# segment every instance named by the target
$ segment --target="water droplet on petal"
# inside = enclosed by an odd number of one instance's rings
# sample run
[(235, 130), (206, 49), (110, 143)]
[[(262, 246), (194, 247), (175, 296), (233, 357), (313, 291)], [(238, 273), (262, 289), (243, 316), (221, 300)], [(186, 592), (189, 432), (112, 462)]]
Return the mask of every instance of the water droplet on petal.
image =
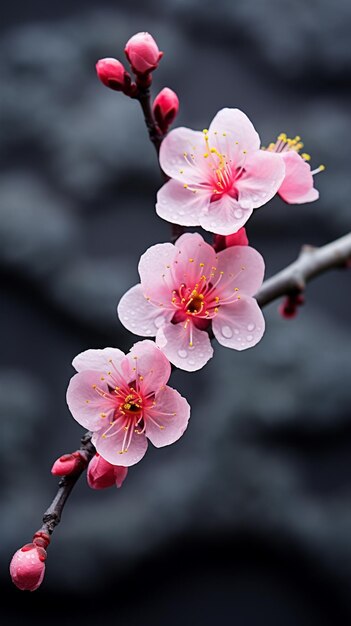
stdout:
[(125, 315), (124, 316), (124, 320), (127, 321), (129, 320), (129, 317)]
[(251, 342), (253, 339), (253, 335), (247, 335), (246, 340), (247, 338), (247, 341)]
[(234, 217), (237, 219), (241, 219), (243, 215), (243, 213), (242, 209), (236, 209), (234, 212)]
[(187, 351), (183, 349), (179, 349), (178, 351), (178, 355), (182, 358), (186, 358), (187, 356)]
[(151, 334), (151, 330), (150, 329), (146, 329), (145, 332), (148, 336), (149, 335)]
[(257, 202), (259, 200), (259, 196), (255, 194), (252, 196), (252, 200), (255, 202)]
[(191, 365), (195, 365), (195, 363), (194, 359), (189, 359), (189, 364)]
[(239, 331), (236, 327), (234, 330), (234, 333), (237, 335), (239, 335)]
[(154, 323), (157, 328), (159, 328), (163, 325), (165, 321), (163, 315), (159, 315), (155, 320)]
[(178, 214), (182, 216), (183, 215), (185, 214), (185, 211), (182, 209), (178, 209)]
[(221, 329), (222, 335), (226, 338), (230, 339), (231, 338), (233, 334), (232, 329), (228, 326), (223, 326)]
[(251, 323), (249, 325), (248, 323), (247, 330), (249, 331), (253, 331), (255, 327), (255, 324)]

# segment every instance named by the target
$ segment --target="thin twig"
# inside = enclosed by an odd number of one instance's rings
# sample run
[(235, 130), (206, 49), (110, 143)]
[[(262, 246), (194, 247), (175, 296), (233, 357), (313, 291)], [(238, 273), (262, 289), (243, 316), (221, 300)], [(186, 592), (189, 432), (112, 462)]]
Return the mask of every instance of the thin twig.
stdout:
[(51, 504), (44, 514), (43, 519), (43, 525), (40, 530), (51, 535), (56, 527), (60, 522), (63, 509), (70, 494), (73, 488), (83, 472), (96, 452), (91, 440), (92, 433), (88, 431), (84, 435), (81, 440), (81, 445), (80, 449), (81, 453), (82, 461), (77, 469), (70, 475), (64, 476), (60, 481), (58, 491)]
[(260, 306), (262, 307), (283, 296), (304, 291), (306, 284), (313, 278), (331, 269), (346, 266), (347, 262), (351, 260), (351, 233), (319, 248), (315, 248), (310, 246), (304, 246), (297, 260), (275, 275), (264, 282), (261, 288), (255, 296)]
[[(148, 131), (149, 137), (156, 150), (157, 156), (159, 156), (160, 147), (165, 135), (161, 131), (157, 125), (151, 108), (150, 91), (150, 87), (144, 87), (139, 85), (138, 91), (135, 97), (140, 103), (144, 116), (144, 120)], [(185, 227), (175, 224), (171, 224), (171, 242), (174, 243), (185, 231)], [(168, 182), (169, 178), (160, 167), (162, 177), (164, 182)]]

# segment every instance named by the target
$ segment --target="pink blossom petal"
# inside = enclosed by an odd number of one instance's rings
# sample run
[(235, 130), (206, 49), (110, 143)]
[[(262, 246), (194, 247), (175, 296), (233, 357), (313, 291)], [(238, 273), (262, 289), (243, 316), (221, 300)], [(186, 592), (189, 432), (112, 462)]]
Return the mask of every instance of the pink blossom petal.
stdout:
[[(204, 179), (204, 172), (207, 168), (203, 155), (206, 151), (206, 146), (203, 133), (183, 127), (180, 127), (173, 130), (166, 136), (161, 145), (160, 152), (160, 165), (164, 172), (171, 178), (187, 184), (201, 183)], [(188, 154), (186, 159), (184, 153)]]
[(222, 281), (218, 283), (217, 292), (223, 296), (228, 297), (234, 294), (234, 289), (238, 289), (240, 294), (252, 296), (256, 293), (261, 286), (263, 281), (265, 266), (263, 258), (260, 253), (253, 248), (248, 246), (235, 246), (226, 249), (218, 253), (217, 270), (217, 274), (222, 271), (224, 272)]
[(190, 415), (190, 407), (187, 401), (175, 390), (167, 386), (158, 392), (155, 398), (155, 406), (145, 415), (146, 431), (146, 435), (151, 442), (157, 447), (161, 447), (169, 445), (178, 440), (187, 428)]
[(183, 184), (175, 180), (170, 180), (159, 190), (157, 196), (156, 211), (159, 216), (167, 221), (185, 226), (194, 226), (199, 225), (199, 218), (202, 212), (206, 210), (210, 202), (212, 192), (210, 187), (201, 189), (197, 189), (196, 194), (188, 188), (184, 188)]
[(151, 392), (155, 393), (163, 386), (167, 383), (171, 372), (171, 367), (169, 361), (165, 355), (153, 341), (145, 340), (134, 344), (126, 358), (129, 362), (131, 369), (135, 368), (134, 374), (139, 381), (140, 388), (144, 396)]
[(212, 326), (213, 332), (218, 342), (224, 346), (238, 350), (243, 350), (252, 347), (258, 343), (263, 335), (265, 327), (265, 322), (261, 311), (255, 299), (248, 297), (244, 297), (230, 305), (221, 307), (217, 316), (213, 319)]
[(126, 452), (121, 453), (126, 430), (123, 429), (115, 435), (110, 437), (104, 437), (101, 431), (93, 434), (92, 441), (95, 446), (97, 451), (105, 460), (114, 465), (123, 465), (124, 467), (128, 467), (134, 465), (142, 459), (146, 452), (148, 444), (145, 434), (138, 434), (134, 432), (129, 446)]
[(241, 208), (254, 209), (259, 207), (268, 202), (277, 192), (280, 187), (285, 175), (285, 167), (284, 162), (280, 155), (272, 152), (260, 150), (253, 154), (249, 155), (245, 162), (244, 171), (242, 177), (237, 180), (236, 185), (239, 194), (238, 199)]
[[(170, 243), (163, 243), (154, 245), (147, 249), (145, 253), (141, 256), (138, 267), (141, 280), (142, 290), (145, 295), (154, 299), (159, 303), (170, 304), (169, 297), (169, 291), (172, 290), (172, 283), (166, 283), (163, 278), (167, 270), (172, 264), (176, 256), (176, 251), (174, 245)], [(155, 298), (152, 297), (154, 294)]]
[(241, 110), (233, 108), (222, 108), (216, 115), (210, 125), (209, 132), (210, 145), (212, 145), (214, 139), (217, 139), (219, 151), (235, 158), (239, 150), (241, 154), (244, 150), (248, 152), (259, 150), (260, 144), (260, 138), (253, 125), (249, 119)]
[(184, 327), (184, 322), (176, 324), (168, 324), (160, 328), (156, 336), (156, 343), (161, 349), (170, 361), (172, 363), (179, 368), (188, 371), (195, 371), (201, 369), (213, 355), (213, 350), (207, 332), (199, 330), (192, 324), (192, 340), (193, 346), (189, 347), (190, 335), (190, 322), (186, 330)]
[(229, 235), (239, 230), (248, 220), (252, 213), (252, 208), (244, 208), (234, 198), (227, 194), (223, 194), (219, 199), (210, 203), (207, 212), (201, 214), (199, 220), (201, 225), (205, 230), (222, 235)]
[(78, 372), (86, 370), (100, 370), (102, 371), (110, 369), (110, 360), (112, 359), (115, 366), (118, 367), (118, 366), (125, 355), (120, 349), (107, 347), (103, 349), (89, 349), (79, 354), (73, 359), (72, 364), (77, 371)]
[(310, 165), (304, 161), (300, 155), (295, 151), (288, 151), (281, 154), (285, 164), (286, 170), (286, 175), (278, 191), (279, 194), (285, 202), (299, 204), (314, 201), (319, 197), (318, 191), (313, 187), (314, 183), (313, 177), (311, 171)]
[(216, 264), (216, 254), (212, 246), (207, 243), (199, 233), (185, 233), (176, 241), (175, 246), (178, 251), (178, 263), (174, 271), (180, 283), (191, 284), (198, 282), (203, 275), (210, 276), (212, 269)]
[[(143, 294), (142, 288), (139, 283), (127, 291), (122, 297), (117, 308), (118, 316), (122, 324), (132, 333), (143, 336), (155, 336), (159, 327), (165, 323), (170, 322), (174, 314), (174, 310), (166, 310), (162, 307), (155, 306), (148, 301)], [(172, 299), (169, 295), (169, 301)]]
[[(78, 373), (72, 377), (68, 386), (66, 399), (69, 408), (74, 418), (80, 424), (91, 431), (95, 431), (101, 429), (104, 423), (108, 424), (109, 420), (113, 417), (115, 406), (109, 395), (108, 385), (101, 372), (87, 370)], [(96, 388), (100, 389), (102, 393), (106, 392), (107, 396), (106, 398), (99, 394)]]

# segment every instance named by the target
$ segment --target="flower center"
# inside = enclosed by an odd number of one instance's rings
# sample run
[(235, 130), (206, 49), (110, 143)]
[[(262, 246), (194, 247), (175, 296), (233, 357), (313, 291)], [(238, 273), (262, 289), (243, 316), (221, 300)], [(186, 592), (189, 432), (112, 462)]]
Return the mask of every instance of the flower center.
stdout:
[(129, 394), (124, 398), (124, 402), (120, 406), (121, 412), (130, 415), (135, 415), (142, 412), (142, 400), (139, 395), (133, 394)]
[(186, 309), (187, 313), (194, 315), (195, 315), (201, 312), (204, 306), (204, 296), (203, 294), (199, 294), (196, 290), (194, 290), (191, 295), (190, 299), (187, 304)]

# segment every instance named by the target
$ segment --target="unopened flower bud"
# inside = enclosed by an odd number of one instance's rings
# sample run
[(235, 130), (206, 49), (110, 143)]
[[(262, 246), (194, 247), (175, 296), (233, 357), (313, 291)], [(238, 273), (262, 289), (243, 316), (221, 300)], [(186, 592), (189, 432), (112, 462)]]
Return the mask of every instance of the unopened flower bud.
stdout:
[(153, 111), (155, 119), (160, 129), (164, 133), (166, 133), (169, 127), (173, 122), (177, 115), (179, 108), (179, 100), (176, 93), (168, 87), (162, 89), (156, 97), (153, 104)]
[(213, 246), (216, 252), (219, 252), (229, 247), (236, 246), (247, 246), (249, 243), (247, 236), (245, 227), (242, 227), (235, 233), (225, 236), (216, 234), (214, 237), (214, 242)]
[(163, 55), (152, 36), (146, 32), (140, 32), (131, 37), (127, 43), (125, 49), (125, 53), (134, 73), (140, 76), (147, 75), (158, 67), (159, 62)]
[(76, 451), (70, 454), (66, 454), (59, 457), (52, 466), (51, 473), (56, 476), (61, 476), (70, 475), (81, 469), (85, 467), (87, 463), (84, 455), (80, 451)]
[(290, 319), (296, 317), (298, 311), (298, 307), (304, 304), (305, 300), (303, 294), (297, 293), (299, 294), (293, 294), (286, 297), (279, 307), (279, 312), (284, 319)]
[(127, 95), (131, 95), (133, 88), (130, 75), (126, 70), (121, 62), (113, 58), (105, 58), (99, 60), (96, 65), (97, 76), (104, 85), (114, 90), (123, 92)]
[(110, 464), (97, 453), (92, 459), (89, 464), (87, 472), (87, 481), (89, 486), (94, 489), (102, 489), (114, 486), (118, 488), (121, 487), (128, 473), (128, 468)]
[(43, 580), (45, 572), (45, 568), (46, 550), (42, 547), (38, 547), (33, 542), (24, 546), (14, 554), (10, 564), (10, 574), (13, 582), (19, 589), (24, 590), (35, 591), (41, 584)]

